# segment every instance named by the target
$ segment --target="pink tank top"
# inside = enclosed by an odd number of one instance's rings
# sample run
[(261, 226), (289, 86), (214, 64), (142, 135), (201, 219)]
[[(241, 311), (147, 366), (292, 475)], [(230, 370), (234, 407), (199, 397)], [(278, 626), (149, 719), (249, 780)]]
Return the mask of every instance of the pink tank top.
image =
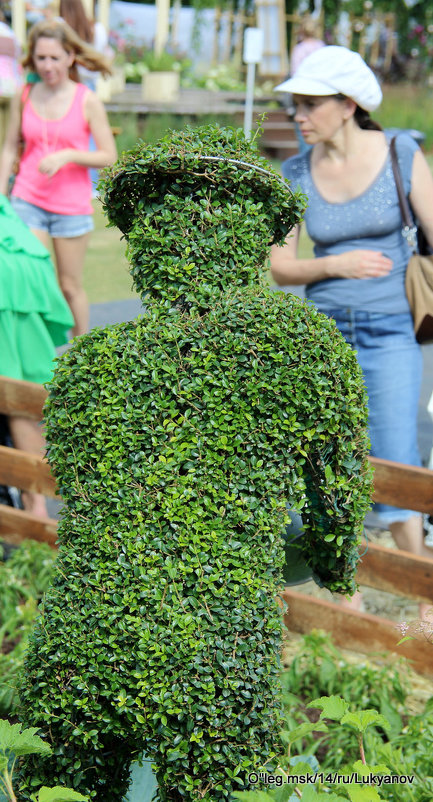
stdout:
[(45, 120), (35, 110), (31, 101), (31, 95), (24, 103), (22, 113), (22, 130), (25, 146), (20, 162), (19, 170), (14, 183), (12, 195), (20, 198), (45, 210), (60, 214), (75, 215), (92, 214), (91, 197), (91, 182), (88, 168), (70, 163), (61, 168), (54, 176), (49, 177), (39, 172), (38, 165), (41, 159), (50, 153), (67, 148), (88, 151), (89, 147), (90, 129), (84, 115), (84, 99), (89, 90), (84, 85), (77, 83), (75, 93), (70, 108), (62, 118), (54, 120)]

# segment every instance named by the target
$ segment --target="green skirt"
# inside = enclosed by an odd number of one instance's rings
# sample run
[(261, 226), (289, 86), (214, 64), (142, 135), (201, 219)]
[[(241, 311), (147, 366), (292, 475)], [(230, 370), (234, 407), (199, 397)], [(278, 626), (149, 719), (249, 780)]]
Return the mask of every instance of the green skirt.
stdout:
[(0, 195), (0, 375), (44, 384), (51, 378), (56, 356), (55, 347), (68, 342), (68, 331), (74, 323), (70, 310), (59, 287), (50, 254), (30, 230), (15, 213), (6, 197)]

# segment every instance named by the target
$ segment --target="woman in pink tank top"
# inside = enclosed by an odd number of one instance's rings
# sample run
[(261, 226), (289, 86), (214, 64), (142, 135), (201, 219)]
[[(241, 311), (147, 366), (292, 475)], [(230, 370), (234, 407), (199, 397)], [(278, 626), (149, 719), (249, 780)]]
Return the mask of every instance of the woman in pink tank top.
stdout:
[[(110, 70), (103, 57), (82, 41), (66, 23), (57, 20), (38, 23), (30, 30), (27, 55), (23, 66), (36, 71), (41, 81), (29, 86), (13, 100), (10, 125), (0, 161), (0, 192), (6, 193), (21, 138), (24, 146), (10, 200), (16, 212), (47, 247), (52, 238), (60, 286), (75, 318), (74, 335), (82, 334), (88, 329), (88, 305), (82, 282), (84, 260), (90, 231), (93, 227), (89, 167), (101, 168), (112, 164), (117, 157), (115, 144), (104, 106), (94, 93), (78, 82), (77, 64), (106, 74)], [(96, 150), (89, 151), (90, 134), (95, 139)]]

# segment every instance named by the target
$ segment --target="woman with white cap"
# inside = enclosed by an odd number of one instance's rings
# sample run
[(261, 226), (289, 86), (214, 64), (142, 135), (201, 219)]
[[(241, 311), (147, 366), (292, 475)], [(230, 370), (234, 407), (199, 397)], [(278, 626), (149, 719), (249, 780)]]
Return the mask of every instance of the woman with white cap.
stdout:
[[(355, 349), (364, 374), (369, 400), (371, 450), (374, 456), (420, 466), (417, 439), (417, 414), (422, 372), (421, 350), (416, 341), (404, 283), (406, 268), (411, 252), (402, 235), (402, 223), (389, 152), (389, 138), (368, 114), (379, 106), (383, 95), (374, 74), (358, 54), (343, 47), (326, 46), (307, 57), (292, 77), (277, 87), (277, 91), (292, 92), (296, 109), (295, 118), (311, 150), (283, 162), (282, 173), (296, 187), (300, 187), (309, 200), (304, 220), (314, 245), (314, 258), (297, 258), (298, 233), (290, 235), (283, 247), (273, 247), (271, 260), (273, 278), (281, 285), (306, 285), (307, 296), (326, 314), (334, 318), (339, 329)], [(433, 180), (425, 158), (414, 140), (402, 131), (396, 139), (397, 154), (406, 192), (416, 216), (433, 247)], [(399, 548), (432, 558), (433, 554), (424, 544), (421, 514), (378, 504), (377, 514), (391, 532)], [(426, 616), (426, 606), (421, 606), (420, 615)], [(359, 596), (351, 603), (360, 604)]]

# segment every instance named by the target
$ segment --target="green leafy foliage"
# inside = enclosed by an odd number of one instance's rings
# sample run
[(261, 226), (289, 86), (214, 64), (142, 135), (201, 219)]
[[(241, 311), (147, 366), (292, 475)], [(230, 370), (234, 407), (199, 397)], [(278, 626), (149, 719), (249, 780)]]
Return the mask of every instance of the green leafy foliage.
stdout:
[[(371, 663), (366, 660), (360, 663), (350, 663), (332, 643), (328, 635), (316, 630), (303, 637), (302, 646), (283, 675), (283, 687), (286, 700), (285, 705), (286, 711), (293, 711), (296, 700), (303, 704), (318, 696), (340, 695), (351, 704), (351, 708), (373, 708), (384, 716), (391, 726), (390, 735), (394, 737), (400, 734), (403, 726), (402, 715), (409, 688), (404, 661), (398, 660), (391, 662), (389, 657), (383, 666)], [(333, 748), (329, 763), (337, 769), (340, 764), (340, 759)]]
[[(4, 792), (8, 802), (18, 802), (14, 790), (14, 773), (17, 760), (24, 756), (35, 755), (49, 756), (52, 752), (50, 746), (38, 735), (36, 727), (23, 729), (20, 723), (12, 724), (6, 720), (0, 720), (0, 792)], [(88, 798), (70, 789), (58, 786), (53, 788), (42, 787), (37, 794), (31, 796), (32, 802), (88, 802)]]
[[(401, 659), (392, 661), (389, 655), (384, 658), (384, 665), (348, 661), (324, 633), (314, 631), (300, 640), (298, 651), (282, 678), (286, 726), (282, 733), (283, 743), (293, 756), (302, 759), (315, 755), (320, 759), (320, 771), (344, 773), (351, 769), (359, 774), (378, 773), (415, 776), (412, 784), (383, 784), (380, 788), (380, 798), (396, 802), (426, 802), (433, 797), (433, 776), (431, 756), (433, 745), (433, 703), (431, 699), (419, 715), (407, 716), (407, 703), (411, 685), (407, 661)], [(352, 760), (359, 749), (361, 735), (368, 761)], [(315, 718), (314, 709), (323, 711), (318, 721), (307, 719), (306, 713)], [(321, 696), (320, 700), (309, 701), (317, 694)], [(326, 718), (326, 730), (321, 727)], [(338, 697), (338, 690), (344, 698)]]
[[(284, 756), (280, 759), (276, 772), (271, 778), (267, 772), (258, 770), (251, 776), (270, 789), (265, 791), (258, 789), (251, 792), (237, 792), (233, 795), (242, 802), (297, 802), (298, 798), (306, 802), (316, 802), (316, 800), (350, 800), (350, 802), (380, 802), (383, 798), (378, 790), (386, 779), (390, 779), (390, 770), (387, 764), (371, 764), (366, 761), (364, 751), (364, 735), (368, 727), (375, 726), (386, 730), (390, 728), (388, 722), (375, 711), (363, 710), (348, 711), (348, 702), (335, 695), (314, 700), (311, 705), (322, 711), (317, 725), (318, 731), (322, 731), (321, 725), (324, 719), (334, 719), (343, 729), (347, 727), (355, 729), (358, 734), (358, 748), (361, 759), (356, 760), (354, 755), (346, 755), (346, 766), (340, 771), (320, 771), (318, 765), (314, 767), (304, 761), (301, 755), (296, 759), (290, 758), (290, 746), (288, 758)], [(338, 787), (339, 793), (334, 793), (334, 786)], [(393, 751), (390, 747), (388, 752), (391, 757)]]
[(281, 613), (275, 599), (281, 586), (286, 500), (302, 513), (305, 532), (302, 549), (319, 581), (336, 591), (352, 593), (363, 519), (370, 500), (365, 391), (356, 358), (332, 322), (298, 298), (267, 290), (263, 276), (270, 245), (282, 242), (302, 213), (305, 201), (262, 161), (240, 132), (210, 127), (174, 133), (153, 148), (140, 144), (108, 172), (105, 183), (105, 207), (110, 219), (126, 234), (133, 278), (148, 307), (143, 318), (80, 337), (58, 363), (47, 408), (48, 454), (67, 508), (59, 527), (60, 548), (55, 576), (29, 646), (21, 692), (26, 724), (39, 727), (53, 748), (51, 761), (29, 758), (22, 775), (22, 799), (44, 784), (67, 783), (99, 802), (119, 802), (128, 787), (130, 761), (144, 749), (156, 768), (159, 800), (228, 800), (258, 762), (272, 766), (277, 756), (282, 719), (280, 682)]
[(12, 714), (16, 712), (17, 698), (17, 679), (27, 644), (27, 640), (37, 614), (39, 601), (49, 584), (52, 574), (56, 554), (48, 545), (34, 541), (24, 541), (12, 553), (6, 562), (0, 562), (0, 715)]
[(22, 725), (18, 723), (12, 725), (7, 720), (0, 720), (0, 751), (4, 756), (12, 753), (17, 757), (30, 754), (39, 754), (48, 755), (52, 752), (50, 746), (38, 736), (36, 728), (29, 728), (22, 730)]
[(386, 719), (375, 710), (366, 710), (359, 712), (346, 712), (344, 716), (340, 719), (342, 723), (352, 727), (359, 733), (364, 733), (368, 727), (373, 725), (389, 731), (390, 726)]
[(322, 710), (322, 717), (339, 721), (347, 714), (348, 704), (345, 700), (337, 696), (332, 696), (330, 697), (322, 697), (314, 700), (307, 704), (308, 707), (315, 707)]
[(380, 802), (380, 797), (378, 791), (370, 786), (364, 787), (353, 786), (348, 788), (348, 796), (351, 802)]
[(43, 786), (40, 790), (33, 798), (35, 802), (87, 802), (88, 798), (77, 792), (71, 789), (58, 786), (50, 788)]
[(124, 65), (125, 78), (127, 83), (140, 83), (144, 74), (155, 71), (171, 71), (178, 72), (182, 74), (187, 73), (191, 67), (191, 61), (164, 51), (160, 54), (157, 54), (153, 51), (144, 51), (141, 59), (134, 62), (127, 61)]

